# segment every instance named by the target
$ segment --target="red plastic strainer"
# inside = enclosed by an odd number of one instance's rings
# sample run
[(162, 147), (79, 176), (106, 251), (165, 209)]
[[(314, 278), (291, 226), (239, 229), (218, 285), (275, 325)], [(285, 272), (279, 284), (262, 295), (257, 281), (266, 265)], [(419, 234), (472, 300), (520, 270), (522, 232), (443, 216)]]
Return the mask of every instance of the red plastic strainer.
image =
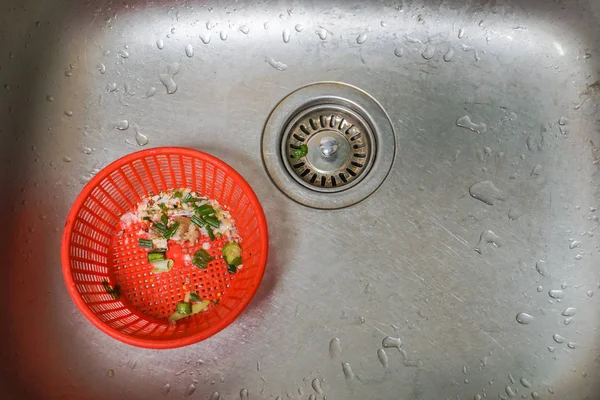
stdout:
[[(265, 269), (268, 247), (267, 225), (261, 205), (247, 182), (230, 166), (210, 155), (189, 148), (164, 147), (140, 151), (121, 158), (100, 171), (83, 189), (77, 198), (67, 218), (62, 244), (62, 269), (68, 290), (76, 305), (91, 322), (107, 334), (123, 342), (136, 346), (157, 349), (173, 348), (191, 344), (207, 338), (225, 328), (243, 311), (257, 290)], [(243, 266), (236, 274), (229, 274), (221, 255), (222, 242), (213, 242), (210, 252), (214, 259), (204, 271), (177, 261), (170, 273), (150, 274), (152, 267), (146, 261), (146, 251), (139, 247), (134, 232), (126, 231), (124, 235), (117, 235), (121, 215), (134, 209), (143, 198), (168, 189), (189, 188), (204, 196), (218, 201), (234, 218), (241, 239)], [(167, 319), (187, 292), (195, 289), (202, 298), (212, 300), (218, 303), (203, 312), (170, 324)], [(120, 298), (114, 299), (102, 286), (105, 279), (111, 286), (120, 285)]]

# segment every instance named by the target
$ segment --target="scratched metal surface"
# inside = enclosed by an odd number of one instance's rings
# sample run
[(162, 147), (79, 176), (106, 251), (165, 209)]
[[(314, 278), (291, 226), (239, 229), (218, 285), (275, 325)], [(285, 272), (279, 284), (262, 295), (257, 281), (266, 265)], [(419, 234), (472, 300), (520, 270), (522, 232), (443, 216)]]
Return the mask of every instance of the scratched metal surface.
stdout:
[[(215, 2), (30, 1), (4, 1), (0, 18), (0, 114), (2, 186), (2, 249), (9, 259), (0, 270), (0, 353), (3, 361), (0, 388), (1, 398), (124, 399), (182, 398), (196, 385), (190, 398), (232, 398), (351, 399), (465, 399), (514, 397), (599, 399), (598, 272), (598, 94), (600, 3), (592, 1), (397, 2), (271, 1), (259, 3)], [(75, 196), (96, 169), (138, 148), (136, 131), (147, 137), (149, 146), (183, 145), (208, 151), (238, 169), (255, 189), (269, 218), (271, 253), (264, 281), (251, 305), (229, 328), (202, 343), (172, 351), (151, 351), (123, 345), (98, 331), (79, 313), (66, 292), (60, 271), (59, 248), (63, 221)], [(261, 162), (260, 136), (269, 111), (288, 93), (305, 84), (328, 79), (353, 84), (373, 95), (388, 112), (396, 129), (399, 147), (396, 162), (387, 180), (373, 196), (353, 207), (333, 212), (313, 210), (292, 202), (270, 182)], [(491, 206), (471, 196), (469, 186), (489, 180), (501, 193)], [(169, 95), (160, 78), (174, 62), (180, 64), (176, 92)], [(488, 128), (482, 134), (457, 126), (456, 120), (464, 116)], [(400, 338), (402, 346), (382, 348), (383, 339)], [(495, 240), (475, 252), (482, 234), (485, 242)], [(187, 44), (195, 49), (192, 58), (185, 54)], [(127, 119), (127, 130), (115, 129)]]

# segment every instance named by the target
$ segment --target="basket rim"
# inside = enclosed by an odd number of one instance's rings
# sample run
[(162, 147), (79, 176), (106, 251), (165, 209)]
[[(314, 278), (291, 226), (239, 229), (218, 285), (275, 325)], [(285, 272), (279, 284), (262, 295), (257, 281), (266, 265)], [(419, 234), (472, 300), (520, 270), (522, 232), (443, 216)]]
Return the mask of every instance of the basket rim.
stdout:
[[(268, 252), (268, 229), (264, 211), (254, 191), (244, 178), (232, 167), (223, 161), (209, 154), (202, 151), (184, 147), (167, 146), (147, 149), (128, 154), (112, 162), (95, 175), (83, 188), (72, 205), (66, 220), (61, 245), (61, 260), (63, 277), (69, 293), (76, 306), (89, 321), (99, 329), (108, 335), (124, 343), (139, 347), (151, 349), (171, 349), (190, 345), (206, 339), (221, 331), (233, 322), (243, 311), (253, 298), (259, 286), (265, 271)], [(77, 215), (84, 201), (98, 184), (115, 170), (135, 160), (148, 155), (170, 155), (172, 154), (185, 155), (195, 157), (212, 163), (234, 177), (236, 183), (240, 185), (247, 196), (251, 205), (256, 210), (259, 230), (264, 233), (265, 240), (261, 240), (260, 256), (258, 262), (259, 271), (254, 278), (249, 289), (250, 295), (246, 296), (237, 307), (229, 312), (227, 316), (216, 324), (200, 332), (185, 337), (173, 339), (147, 339), (130, 336), (110, 327), (98, 318), (94, 312), (88, 308), (76, 287), (70, 266), (69, 248), (71, 244), (71, 235)], [(134, 314), (137, 310), (131, 310)]]

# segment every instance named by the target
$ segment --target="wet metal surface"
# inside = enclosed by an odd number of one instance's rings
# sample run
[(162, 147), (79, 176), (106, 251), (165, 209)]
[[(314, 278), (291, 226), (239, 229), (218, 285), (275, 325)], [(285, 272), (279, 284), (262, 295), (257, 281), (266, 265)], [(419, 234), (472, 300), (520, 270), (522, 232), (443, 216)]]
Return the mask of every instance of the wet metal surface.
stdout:
[[(600, 3), (594, 1), (394, 2), (151, 2), (7, 1), (0, 12), (0, 169), (2, 228), (0, 242), (7, 259), (1, 269), (0, 398), (119, 399), (199, 398), (206, 399), (469, 399), (487, 398), (594, 399), (600, 395), (598, 235), (599, 75)], [(263, 282), (251, 305), (229, 328), (199, 344), (171, 351), (151, 351), (123, 345), (97, 330), (80, 314), (67, 294), (60, 269), (59, 250), (63, 221), (77, 193), (91, 176), (113, 160), (141, 148), (167, 145), (188, 146), (214, 154), (237, 169), (255, 189), (268, 217), (271, 254)], [(323, 211), (296, 204), (275, 186), (263, 166), (261, 136), (270, 112), (285, 96), (308, 83), (338, 80), (359, 87), (374, 97), (388, 113), (397, 135), (396, 162), (382, 186), (363, 202), (337, 211)]]

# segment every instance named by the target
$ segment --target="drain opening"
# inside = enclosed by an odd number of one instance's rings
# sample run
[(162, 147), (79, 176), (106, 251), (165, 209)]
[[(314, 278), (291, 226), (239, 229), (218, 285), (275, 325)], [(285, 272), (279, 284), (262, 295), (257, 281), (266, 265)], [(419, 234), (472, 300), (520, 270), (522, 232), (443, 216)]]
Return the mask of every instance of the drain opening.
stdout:
[[(372, 130), (366, 121), (356, 112), (342, 105), (325, 103), (314, 105), (300, 111), (293, 116), (283, 132), (282, 149), (282, 157), (289, 173), (301, 184), (316, 191), (329, 192), (345, 190), (353, 186), (366, 176), (376, 153), (375, 141)], [(305, 145), (307, 150), (304, 156), (297, 158), (298, 152)]]
[(352, 86), (336, 82), (322, 82), (303, 87), (285, 97), (273, 110), (266, 123), (262, 139), (263, 160), (271, 179), (287, 196), (300, 203), (312, 207), (326, 209), (342, 208), (357, 203), (370, 195), (383, 183), (391, 168), (395, 157), (396, 139), (394, 130), (388, 116), (379, 103), (364, 91)]

